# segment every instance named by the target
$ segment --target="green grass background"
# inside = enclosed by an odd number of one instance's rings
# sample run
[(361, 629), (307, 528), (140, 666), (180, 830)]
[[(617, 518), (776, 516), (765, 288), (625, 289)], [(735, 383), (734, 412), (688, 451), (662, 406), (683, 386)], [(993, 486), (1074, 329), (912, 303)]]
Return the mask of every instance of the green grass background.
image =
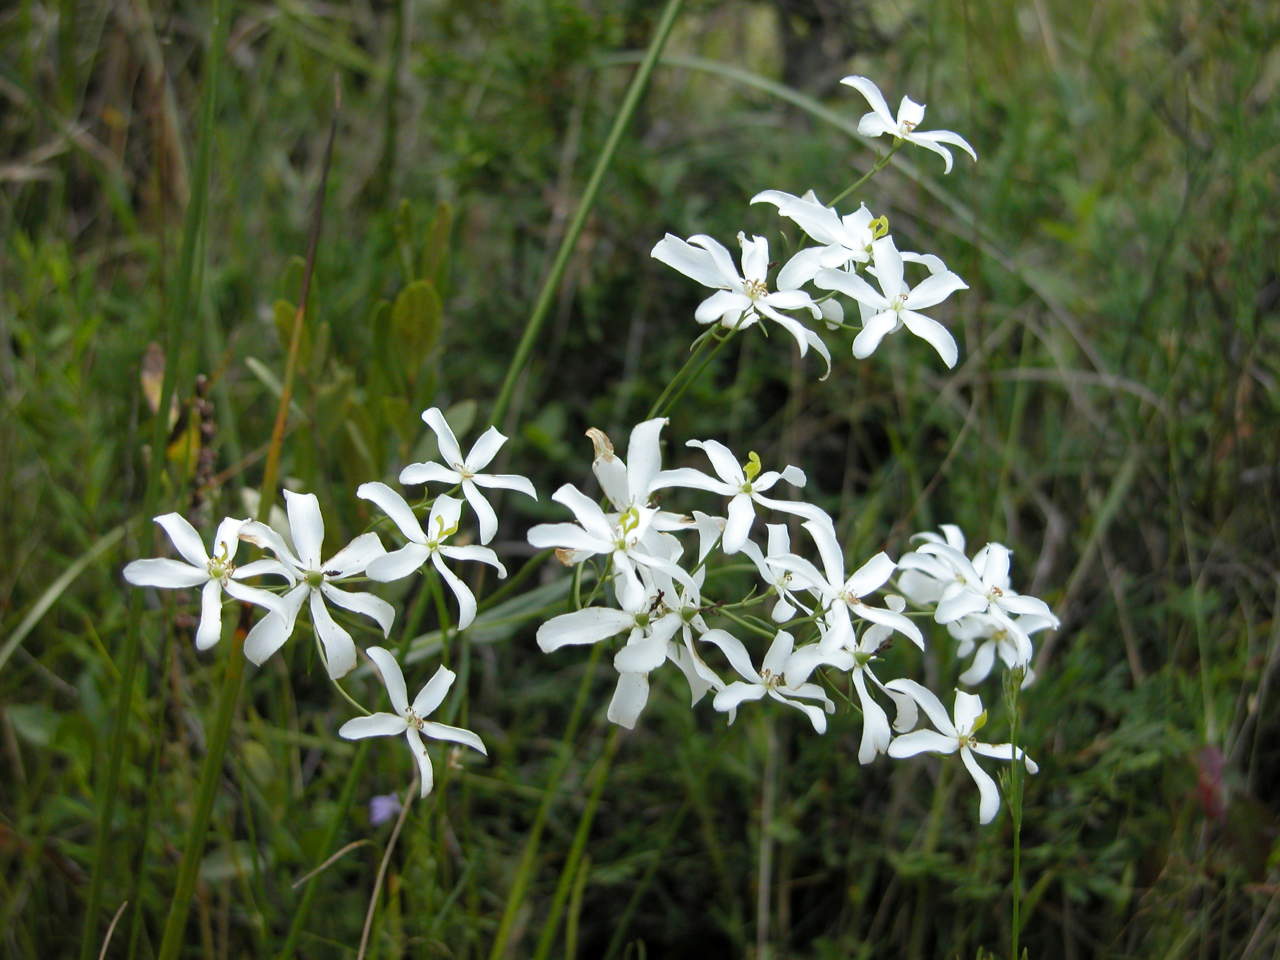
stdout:
[[(766, 232), (780, 251), (782, 221), (747, 199), (765, 187), (831, 196), (876, 159), (850, 130), (865, 105), (837, 79), (854, 71), (929, 105), (925, 126), (960, 130), (981, 155), (944, 178), (937, 157), (907, 150), (861, 194), (907, 248), (939, 253), (971, 286), (946, 317), (962, 346), (961, 366), (948, 374), (925, 344), (902, 335), (857, 364), (840, 345), (831, 379), (776, 337), (733, 344), (671, 416), (669, 460), (686, 458), (680, 440), (710, 436), (807, 469), (811, 495), (839, 513), (849, 555), (905, 551), (909, 533), (948, 520), (1015, 549), (1015, 584), (1049, 600), (1064, 624), (1038, 643), (1039, 682), (1026, 694), (1023, 738), (1042, 771), (1026, 783), (1023, 940), (1032, 957), (1273, 957), (1280, 948), (1279, 474), (1280, 332), (1280, 7), (1265, 1), (703, 2), (688, 4), (582, 235), (506, 421), (506, 467), (535, 477), (543, 502), (506, 499), (498, 548), (517, 568), (528, 523), (560, 517), (545, 495), (588, 474), (590, 425), (621, 441), (686, 355), (699, 289), (647, 257), (661, 234)], [(283, 474), (322, 499), (333, 545), (369, 522), (353, 487), (393, 476), (420, 448), (422, 407), (453, 407), (478, 429), (658, 12), (655, 4), (516, 0), (334, 4), (232, 3), (210, 139), (210, 177), (176, 387), (184, 424), (209, 424), (200, 461), (193, 433), (169, 448), (160, 503), (210, 527), (260, 481), (283, 363), (281, 323), (292, 316), (337, 80), (342, 102)], [(142, 387), (143, 358), (175, 306), (212, 28), (204, 4), (17, 2), (0, 12), (0, 659), (0, 954), (17, 957), (72, 956), (78, 948), (128, 606), (121, 565), (164, 548), (142, 513), (151, 418)], [(794, 714), (748, 710), (728, 732), (707, 704), (690, 713), (682, 681), (662, 674), (641, 724), (620, 745), (551, 956), (967, 957), (1008, 951), (1011, 830), (1008, 813), (980, 829), (973, 787), (957, 766), (932, 760), (857, 765), (858, 716), (843, 711), (820, 739)], [(538, 653), (527, 610), (454, 645), (468, 693), (458, 715), (486, 739), (490, 761), (465, 760), (405, 822), (377, 908), (371, 957), (486, 956), (538, 801), (561, 749), (572, 751), (508, 956), (532, 956), (606, 736), (607, 663), (591, 683), (589, 720), (567, 749), (559, 744), (586, 652)], [(299, 900), (293, 882), (334, 852), (320, 843), (355, 749), (334, 734), (348, 716), (304, 639), (251, 676), (234, 728), (186, 942), (188, 956), (271, 956)], [(188, 604), (148, 597), (143, 652), (97, 936), (127, 898), (109, 956), (151, 956), (168, 902), (227, 645), (196, 655)], [(338, 845), (364, 840), (320, 875), (301, 955), (353, 957), (391, 824), (370, 827), (366, 800), (409, 785), (408, 751), (376, 742)], [(923, 663), (901, 650), (900, 668), (944, 691), (958, 670), (940, 641)], [(399, 606), (413, 633), (433, 630), (433, 621), (409, 586)], [(369, 704), (380, 688), (363, 674), (349, 684)], [(438, 659), (431, 653), (408, 673), (415, 688)], [(528, 584), (563, 583), (549, 567)]]

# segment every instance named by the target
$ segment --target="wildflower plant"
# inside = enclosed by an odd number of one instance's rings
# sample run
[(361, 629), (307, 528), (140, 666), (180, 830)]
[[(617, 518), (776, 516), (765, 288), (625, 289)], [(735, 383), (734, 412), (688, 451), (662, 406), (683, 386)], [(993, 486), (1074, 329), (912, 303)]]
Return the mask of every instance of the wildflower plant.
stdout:
[[(978, 695), (956, 689), (952, 715), (919, 679), (936, 643), (949, 643), (974, 662), (957, 678), (964, 685), (981, 685), (997, 665), (1030, 681), (1034, 634), (1058, 624), (1046, 603), (1012, 589), (1010, 550), (993, 542), (969, 556), (959, 527), (917, 534), (915, 548), (895, 558), (888, 549), (853, 557), (839, 532), (847, 526), (809, 498), (806, 471), (792, 463), (770, 470), (751, 447), (733, 449), (720, 437), (672, 438), (668, 459), (686, 447), (700, 455), (663, 466), (664, 415), (713, 353), (734, 338), (781, 327), (804, 356), (811, 350), (823, 358), (825, 380), (839, 351), (866, 362), (901, 328), (927, 341), (949, 369), (958, 363), (960, 348), (941, 320), (924, 314), (967, 286), (936, 254), (901, 251), (887, 221), (861, 201), (844, 209), (804, 194), (766, 188), (750, 201), (771, 204), (808, 239), (774, 271), (767, 237), (738, 233), (739, 258), (712, 236), (662, 237), (651, 257), (712, 291), (695, 309), (693, 354), (646, 417), (632, 427), (623, 457), (602, 429), (589, 430), (593, 458), (578, 483), (565, 483), (550, 495), (564, 517), (528, 528), (526, 542), (572, 570), (571, 609), (545, 610), (535, 640), (548, 656), (569, 657), (573, 646), (609, 648), (616, 682), (605, 716), (621, 729), (642, 724), (652, 687), (679, 673), (692, 707), (724, 715), (726, 723), (777, 704), (802, 714), (815, 735), (823, 735), (843, 702), (862, 719), (858, 763), (958, 753), (979, 791), (978, 820), (988, 824), (1001, 805), (998, 790), (975, 756), (1033, 764), (1019, 745), (978, 741), (987, 718)], [(487, 752), (476, 733), (427, 717), (447, 710), (455, 673), (441, 663), (411, 702), (405, 676), (406, 643), (396, 652), (382, 646), (398, 616), (377, 585), (423, 575), (441, 614), (441, 629), (463, 643), (479, 612), (474, 571), (487, 566), (505, 579), (506, 567), (493, 543), (513, 493), (538, 500), (534, 484), (521, 473), (487, 473), (507, 439), (490, 425), (466, 453), (441, 409), (433, 405), (421, 415), (436, 440), (440, 460), (409, 463), (398, 470), (399, 484), (425, 491), (416, 502), (376, 478), (352, 491), (374, 508), (368, 529), (324, 561), (325, 524), (317, 496), (285, 490), (288, 530), (255, 520), (224, 519), (208, 554), (193, 527), (176, 513), (157, 517), (182, 559), (136, 560), (124, 570), (135, 586), (202, 589), (197, 648), (211, 649), (220, 635), (223, 594), (266, 611), (247, 631), (241, 655), (260, 666), (295, 634), (305, 605), (326, 673), (357, 712), (332, 733), (348, 740), (403, 735), (409, 744), (424, 798), (436, 783), (425, 737)], [(951, 170), (950, 144), (977, 158), (965, 139), (949, 131), (919, 131), (925, 108), (905, 97), (895, 118), (869, 79), (845, 78), (872, 105), (858, 129), (940, 153)], [(393, 712), (369, 710), (337, 682), (355, 669), (361, 645), (382, 680)], [(905, 642), (914, 676), (889, 676), (888, 649)], [(233, 563), (241, 542), (272, 554), (241, 566)]]

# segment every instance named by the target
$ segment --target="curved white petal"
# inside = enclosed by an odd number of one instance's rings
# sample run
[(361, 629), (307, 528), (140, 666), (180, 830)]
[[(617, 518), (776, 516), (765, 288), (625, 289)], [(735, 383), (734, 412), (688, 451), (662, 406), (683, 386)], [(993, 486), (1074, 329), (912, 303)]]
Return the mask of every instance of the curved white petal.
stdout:
[(184, 517), (176, 512), (155, 517), (154, 521), (163, 528), (178, 552), (189, 564), (205, 569), (209, 557), (197, 531)]
[(420, 798), (425, 798), (433, 788), (434, 782), (432, 765), (424, 743), (423, 743), (418, 731), (412, 727), (408, 727), (405, 731), (405, 736), (419, 769), (420, 787)]
[(889, 744), (886, 752), (891, 757), (900, 759), (910, 757), (925, 752), (948, 754), (956, 751), (958, 744), (955, 738), (948, 737), (931, 730), (918, 730), (895, 737)]
[(219, 582), (211, 579), (203, 586), (201, 598), (201, 615), (195, 639), (197, 649), (206, 650), (217, 643), (221, 635), (221, 586)]
[(328, 671), (331, 679), (339, 679), (351, 671), (356, 665), (356, 648), (349, 632), (335, 621), (324, 603), (322, 594), (314, 590), (310, 596), (310, 606), (312, 622), (323, 648)]
[(941, 324), (935, 320), (912, 310), (903, 310), (900, 315), (902, 321), (909, 331), (927, 342), (933, 347), (948, 368), (954, 368), (958, 360), (958, 347), (952, 334)]
[(304, 569), (315, 570), (320, 568), (322, 546), (324, 535), (324, 525), (317, 497), (313, 494), (299, 494), (285, 489), (284, 494), (290, 526), (290, 535)]
[(635, 615), (611, 608), (593, 607), (579, 610), (557, 616), (543, 623), (538, 629), (536, 639), (541, 650), (547, 654), (567, 645), (593, 644), (636, 626)]
[(423, 725), (422, 731), (425, 735), (434, 739), (459, 743), (469, 747), (487, 756), (487, 750), (479, 736), (470, 730), (431, 721), (427, 721)]
[(456, 678), (456, 674), (446, 667), (440, 666), (428, 682), (417, 694), (412, 703), (412, 709), (420, 718), (424, 718), (432, 713), (440, 706)]
[(410, 575), (417, 571), (432, 553), (427, 547), (418, 543), (410, 543), (400, 549), (386, 553), (370, 562), (365, 571), (369, 579), (379, 582), (389, 582), (401, 579)]
[(476, 515), (479, 528), (479, 537), (482, 544), (488, 544), (497, 532), (498, 523), (496, 514), (486, 498), (470, 478), (462, 482), (462, 493)]
[(333, 579), (342, 579), (364, 572), (372, 561), (386, 553), (385, 549), (376, 533), (370, 532), (359, 535), (323, 565), (325, 575)]
[(420, 462), (409, 464), (402, 469), (398, 478), (400, 483), (406, 485), (420, 485), (432, 482), (453, 485), (462, 481), (462, 475), (455, 470), (433, 462)]
[(475, 442), (466, 457), (464, 463), (469, 472), (476, 473), (488, 466), (508, 439), (495, 426), (490, 426)]
[(154, 558), (131, 561), (124, 569), (123, 575), (129, 583), (139, 586), (148, 586), (164, 588), (187, 588), (195, 586), (210, 580), (209, 573), (203, 565), (197, 568), (181, 561), (165, 558)]
[(477, 610), (477, 606), (474, 595), (468, 586), (451, 571), (443, 562), (439, 553), (432, 554), (432, 561), (435, 568), (445, 583), (455, 595), (459, 608), (457, 627), (459, 631), (467, 629), (474, 620)]
[(984, 824), (991, 823), (999, 809), (1000, 801), (998, 789), (993, 779), (980, 767), (969, 748), (965, 747), (960, 750), (962, 761), (977, 785), (980, 793), (980, 823)]
[(346, 722), (340, 727), (338, 732), (341, 737), (351, 740), (377, 736), (397, 735), (405, 732), (407, 725), (403, 717), (383, 712), (353, 719)]
[(620, 675), (607, 711), (607, 720), (626, 729), (633, 729), (638, 718), (647, 702), (649, 690), (648, 674), (640, 673), (624, 673)]
[(383, 510), (406, 538), (415, 543), (425, 544), (427, 537), (412, 510), (403, 497), (387, 485), (377, 481), (362, 483), (357, 489), (356, 494), (360, 498), (369, 500)]
[(422, 419), (436, 435), (440, 454), (447, 464), (452, 465), (460, 464), (464, 459), (455, 435), (439, 408), (433, 406), (422, 413)]
[(395, 618), (395, 608), (388, 602), (372, 594), (364, 592), (350, 592), (339, 589), (325, 582), (320, 589), (327, 600), (342, 608), (374, 620), (382, 630), (384, 637), (388, 635)]

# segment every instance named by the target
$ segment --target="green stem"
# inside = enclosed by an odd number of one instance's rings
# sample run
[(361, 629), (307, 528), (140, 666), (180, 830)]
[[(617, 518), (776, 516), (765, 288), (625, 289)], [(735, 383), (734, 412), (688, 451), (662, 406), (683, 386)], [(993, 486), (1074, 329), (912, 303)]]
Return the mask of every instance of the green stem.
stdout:
[(622, 728), (615, 726), (611, 732), (593, 774), (595, 778), (591, 793), (579, 821), (572, 843), (553, 896), (552, 903), (535, 951), (534, 960), (545, 960), (551, 953), (559, 923), (571, 886), (578, 872), (578, 867), (610, 770), (611, 764), (619, 745)]
[[(196, 253), (205, 220), (218, 74), (227, 26), (219, 1), (215, 0), (211, 12), (213, 27), (209, 50), (200, 125), (200, 144), (197, 152), (190, 206), (185, 221), (176, 286), (165, 328), (165, 368), (157, 411), (153, 419), (143, 516), (155, 516), (160, 492), (160, 480), (166, 465), (165, 446), (170, 406), (177, 385), (185, 341), (182, 335), (183, 324), (194, 314)], [(141, 647), (142, 591), (134, 591), (130, 597), (128, 624), (99, 811), (93, 859), (93, 870), (86, 904), (80, 954), (82, 960), (90, 960), (98, 944), (98, 917), (108, 863), (118, 862), (110, 853), (112, 828), (125, 749), (126, 733), (132, 711)]]
[(532, 347), (549, 311), (568, 262), (595, 201), (604, 176), (611, 164), (624, 132), (633, 116), (684, 0), (668, 0), (645, 56), (633, 78), (585, 188), (580, 202), (561, 242), (550, 270), (544, 281), (489, 416), (489, 424), (500, 424), (509, 407), (516, 381), (526, 367)]
[(736, 331), (731, 331), (724, 338), (712, 337), (716, 342), (716, 346), (706, 354), (699, 366), (691, 372), (663, 405), (656, 403), (650, 413), (649, 418), (663, 415), (673, 407), (678, 402), (689, 387), (699, 379), (701, 375), (714, 358), (733, 337)]
[(561, 740), (561, 754), (549, 778), (533, 823), (530, 829), (513, 884), (508, 896), (490, 954), (490, 960), (499, 960), (504, 956), (515, 920), (531, 878), (541, 839), (552, 803), (563, 780), (565, 771), (573, 754), (571, 747), (581, 723), (589, 691), (603, 648), (603, 644), (595, 644), (576, 695), (569, 721)]
[(714, 331), (709, 331), (697, 339), (692, 346), (691, 351), (684, 363), (671, 378), (651, 407), (645, 419), (653, 419), (665, 407), (666, 403), (672, 392), (703, 355), (714, 335)]
[(245, 662), (242, 623), (237, 629), (229, 652), (214, 725), (201, 766), (198, 795), (188, 832), (178, 876), (158, 953), (159, 960), (174, 960), (185, 938), (186, 919), (193, 899), (198, 870), (205, 844), (209, 819), (216, 793), (221, 781), (220, 773), (242, 684)]
[(1020, 939), (1022, 887), (1021, 876), (1021, 848), (1020, 839), (1022, 820), (1024, 769), (1018, 746), (1019, 728), (1018, 699), (1023, 674), (1021, 670), (1015, 670), (1006, 675), (1006, 697), (1010, 713), (1010, 743), (1012, 747), (1012, 760), (1010, 772), (1009, 804), (1013, 828), (1012, 903), (1011, 933), (1011, 960), (1018, 960)]
[[(360, 741), (349, 768), (347, 777), (319, 848), (323, 853), (334, 849), (340, 830), (347, 821), (347, 814), (362, 777), (371, 742), (366, 739)], [(279, 960), (290, 960), (297, 946), (318, 888), (316, 882), (319, 876), (318, 871), (308, 879), (301, 898), (293, 913), (285, 942), (279, 954)], [(404, 621), (402, 636), (397, 653), (397, 660), (403, 660), (425, 612), (426, 605), (432, 596), (429, 589), (420, 589), (409, 616)]]
[(829, 201), (828, 206), (834, 206), (850, 194), (854, 192), (887, 166), (892, 157), (900, 148), (905, 141), (896, 138), (891, 149), (876, 162), (871, 169), (848, 187)]

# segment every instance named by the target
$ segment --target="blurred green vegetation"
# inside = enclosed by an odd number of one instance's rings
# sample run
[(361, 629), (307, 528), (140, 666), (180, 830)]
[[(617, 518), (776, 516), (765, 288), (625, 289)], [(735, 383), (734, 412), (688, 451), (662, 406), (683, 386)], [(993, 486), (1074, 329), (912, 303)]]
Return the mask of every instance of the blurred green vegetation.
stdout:
[[(699, 2), (688, 5), (575, 252), (506, 424), (508, 468), (534, 476), (543, 502), (505, 501), (499, 551), (519, 567), (527, 523), (557, 515), (544, 494), (587, 476), (590, 425), (620, 442), (685, 357), (699, 290), (647, 256), (661, 234), (780, 232), (781, 220), (747, 200), (765, 187), (832, 196), (876, 157), (848, 128), (866, 107), (837, 80), (854, 71), (929, 105), (926, 126), (960, 130), (981, 155), (943, 179), (937, 157), (906, 152), (861, 194), (908, 248), (939, 253), (971, 286), (949, 317), (963, 356), (950, 374), (922, 342), (899, 336), (859, 364), (842, 347), (830, 380), (778, 339), (741, 338), (673, 413), (668, 440), (712, 436), (806, 468), (812, 494), (840, 513), (850, 555), (903, 551), (910, 533), (946, 520), (1015, 548), (1015, 583), (1051, 602), (1064, 627), (1038, 644), (1038, 683), (1026, 694), (1025, 740), (1042, 771), (1026, 783), (1024, 943), (1033, 957), (1270, 957), (1280, 951), (1280, 621), (1280, 362), (1280, 8), (1270, 1)], [(353, 487), (394, 473), (421, 449), (420, 410), (434, 402), (479, 426), (658, 12), (649, 2), (527, 1), (340, 4), (233, 3), (219, 87), (196, 311), (187, 318), (163, 504), (209, 526), (259, 483), (337, 80), (342, 106), (283, 471), (322, 498), (333, 544), (370, 520)], [(171, 305), (211, 29), (204, 4), (18, 2), (0, 12), (0, 503), (0, 954), (69, 956), (77, 946), (92, 858), (98, 762), (106, 749), (127, 607), (122, 563), (162, 548), (141, 512), (157, 355), (145, 362)], [(937, 760), (857, 765), (858, 716), (842, 712), (820, 739), (796, 716), (757, 710), (727, 731), (706, 704), (690, 713), (681, 681), (663, 675), (637, 730), (621, 739), (559, 952), (657, 957), (747, 956), (758, 944), (756, 884), (765, 847), (771, 857), (767, 939), (776, 957), (965, 957), (1008, 950), (1010, 843), (1008, 812), (979, 829), (971, 784)], [(486, 739), (491, 760), (465, 764), (411, 813), (392, 860), (371, 944), (375, 956), (485, 956), (587, 657), (537, 652), (531, 619), (511, 618), (464, 646), (465, 721)], [(334, 735), (348, 714), (303, 641), (252, 675), (233, 736), (188, 939), (190, 956), (268, 956), (300, 897), (293, 883), (335, 851), (319, 845), (355, 748)], [(100, 931), (127, 898), (110, 956), (151, 956), (167, 904), (225, 648), (196, 655), (189, 607), (166, 595), (152, 602)], [(340, 845), (365, 839), (324, 872), (302, 947), (305, 957), (353, 955), (390, 825), (369, 826), (367, 800), (408, 786), (408, 753), (376, 743)], [(611, 680), (599, 672), (509, 954), (530, 955), (589, 790)], [(940, 642), (922, 671), (941, 690), (956, 671)]]

